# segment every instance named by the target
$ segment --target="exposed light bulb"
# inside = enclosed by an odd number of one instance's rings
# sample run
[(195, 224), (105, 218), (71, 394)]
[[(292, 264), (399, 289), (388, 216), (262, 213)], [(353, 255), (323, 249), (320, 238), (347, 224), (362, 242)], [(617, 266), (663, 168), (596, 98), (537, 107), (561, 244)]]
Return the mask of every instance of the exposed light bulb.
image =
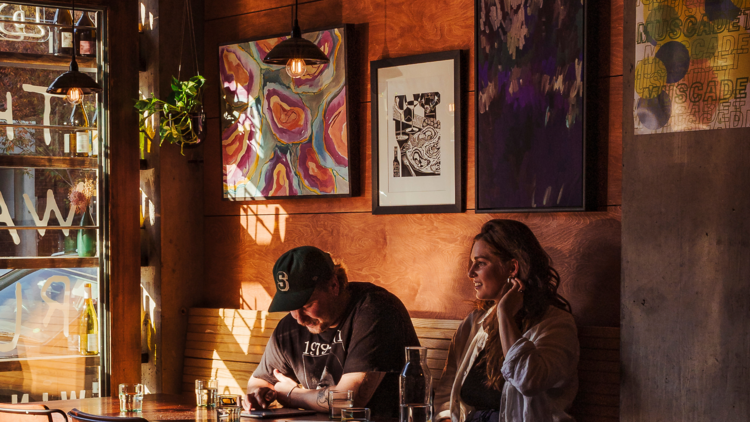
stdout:
[(70, 88), (67, 92), (66, 99), (69, 103), (74, 104), (80, 104), (82, 101), (83, 95), (83, 91), (79, 88)]
[(293, 78), (298, 78), (303, 76), (306, 72), (306, 65), (304, 59), (296, 58), (295, 59), (291, 59), (287, 62), (286, 69), (287, 73)]

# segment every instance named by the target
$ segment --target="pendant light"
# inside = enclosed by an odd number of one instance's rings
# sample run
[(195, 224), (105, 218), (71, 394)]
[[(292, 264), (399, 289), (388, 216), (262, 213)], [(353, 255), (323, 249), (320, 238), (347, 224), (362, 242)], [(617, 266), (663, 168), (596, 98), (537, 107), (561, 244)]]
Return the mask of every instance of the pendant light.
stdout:
[[(102, 92), (101, 86), (89, 76), (79, 71), (79, 68), (75, 58), (77, 47), (75, 40), (75, 23), (73, 23), (73, 45), (71, 61), (68, 71), (57, 77), (47, 89), (46, 92), (51, 94), (66, 95), (66, 100), (72, 104), (79, 104), (82, 100), (84, 95)], [(73, 22), (75, 22), (75, 0), (73, 0), (72, 9)]]
[(293, 12), (293, 21), (291, 37), (283, 41), (274, 47), (266, 56), (263, 60), (264, 63), (274, 65), (286, 65), (286, 72), (293, 78), (298, 78), (303, 76), (306, 72), (307, 65), (321, 65), (329, 62), (328, 57), (315, 44), (308, 40), (301, 37), (301, 33), (297, 18), (298, 0), (295, 0), (295, 4)]

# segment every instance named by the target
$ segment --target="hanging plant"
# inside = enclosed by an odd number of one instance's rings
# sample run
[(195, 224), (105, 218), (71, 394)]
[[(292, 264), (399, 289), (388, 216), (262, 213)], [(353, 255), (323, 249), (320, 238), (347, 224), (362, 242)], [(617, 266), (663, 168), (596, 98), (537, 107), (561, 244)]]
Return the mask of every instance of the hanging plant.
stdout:
[(204, 76), (196, 75), (185, 81), (180, 81), (173, 77), (171, 86), (172, 92), (166, 100), (157, 99), (152, 93), (150, 98), (139, 100), (135, 103), (135, 107), (139, 114), (139, 130), (148, 140), (153, 141), (153, 134), (148, 131), (147, 122), (149, 118), (158, 113), (162, 113), (159, 126), (160, 145), (165, 141), (174, 144), (179, 144), (183, 155), (183, 149), (185, 145), (195, 145), (201, 142), (204, 137), (205, 114), (203, 110), (202, 97), (202, 91), (205, 80)]

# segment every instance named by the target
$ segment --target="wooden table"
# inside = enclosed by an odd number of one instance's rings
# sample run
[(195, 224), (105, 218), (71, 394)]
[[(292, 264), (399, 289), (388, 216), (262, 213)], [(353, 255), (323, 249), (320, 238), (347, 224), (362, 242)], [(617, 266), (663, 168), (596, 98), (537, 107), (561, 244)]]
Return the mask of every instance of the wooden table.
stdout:
[[(195, 406), (195, 396), (189, 393), (184, 395), (154, 394), (148, 394), (144, 396), (142, 413), (119, 413), (119, 399), (110, 397), (94, 398), (44, 402), (51, 409), (59, 409), (67, 412), (74, 408), (86, 413), (108, 416), (135, 416), (142, 417), (151, 421), (193, 421), (204, 422), (217, 420), (215, 408), (209, 409)], [(327, 414), (314, 414), (316, 415), (278, 419), (260, 419), (242, 418), (243, 422), (262, 421), (287, 421), (306, 422), (310, 421), (319, 422), (328, 421)]]

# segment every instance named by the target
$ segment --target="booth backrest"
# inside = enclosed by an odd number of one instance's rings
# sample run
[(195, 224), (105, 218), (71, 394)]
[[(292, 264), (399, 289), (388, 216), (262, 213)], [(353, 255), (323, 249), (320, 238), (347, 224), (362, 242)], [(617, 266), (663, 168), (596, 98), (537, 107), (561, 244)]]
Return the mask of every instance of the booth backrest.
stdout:
[[(243, 394), (248, 380), (259, 363), (268, 339), (279, 321), (287, 314), (248, 310), (191, 308), (189, 317), (183, 376), (183, 391), (194, 391), (194, 379), (213, 377), (219, 379), (220, 393)], [(579, 392), (571, 411), (579, 422), (614, 422), (619, 420), (619, 328), (583, 326), (578, 328), (581, 351), (581, 359), (579, 363)], [(452, 337), (461, 320), (411, 318), (421, 344), (428, 348), (427, 363), (435, 380), (440, 380)]]

